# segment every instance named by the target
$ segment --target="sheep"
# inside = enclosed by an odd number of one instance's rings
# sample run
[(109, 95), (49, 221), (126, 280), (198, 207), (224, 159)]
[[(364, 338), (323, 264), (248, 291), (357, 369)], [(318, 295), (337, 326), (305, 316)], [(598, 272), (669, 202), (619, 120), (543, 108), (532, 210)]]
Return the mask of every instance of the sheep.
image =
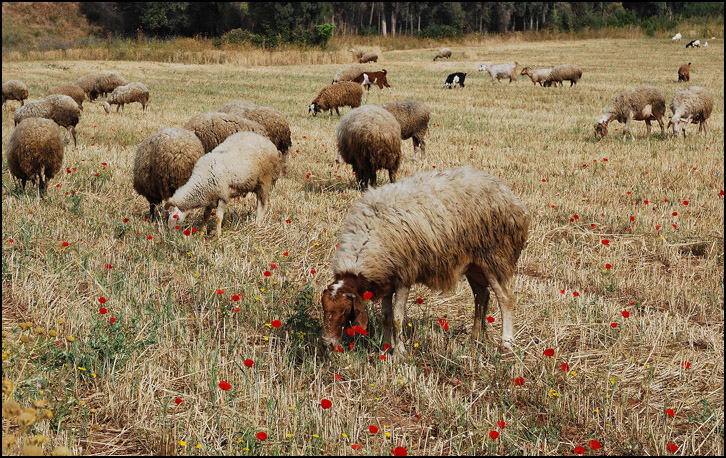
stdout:
[(686, 128), (689, 123), (699, 123), (699, 133), (703, 132), (707, 133), (707, 121), (710, 116), (713, 109), (714, 100), (709, 91), (702, 87), (692, 86), (686, 90), (679, 92), (673, 99), (669, 107), (673, 113), (673, 117), (669, 120), (668, 127), (673, 126), (673, 132), (677, 137), (682, 129), (684, 136), (687, 136)]
[(671, 39), (673, 42), (681, 40), (682, 36), (680, 32), (679, 32), (675, 34)]
[(287, 154), (292, 144), (291, 135), (291, 130), (288, 122), (283, 115), (271, 107), (255, 107), (244, 112), (243, 116), (251, 121), (258, 123), (263, 126), (264, 130), (263, 135), (270, 139), (277, 149), (281, 156), (281, 166), (283, 174), (287, 174)]
[(445, 58), (449, 59), (451, 56), (452, 52), (450, 48), (442, 48), (442, 49), (438, 51), (433, 60), (434, 61), (441, 58)]
[(256, 223), (259, 225), (268, 208), (269, 194), (280, 173), (280, 165), (279, 154), (276, 147), (269, 139), (252, 132), (239, 132), (229, 137), (210, 153), (203, 156), (198, 160), (187, 183), (176, 191), (166, 203), (164, 208), (169, 212), (168, 223), (170, 228), (176, 224), (174, 220), (184, 221), (185, 213), (194, 208), (205, 207), (202, 232), (206, 233), (206, 225), (214, 209), (217, 226), (217, 238), (221, 238), (221, 225), (227, 204), (235, 197), (254, 191), (257, 197)]
[(76, 85), (80, 87), (91, 102), (97, 99), (99, 95), (95, 89), (95, 82), (99, 75), (95, 74), (89, 74), (78, 78), (74, 83)]
[(26, 84), (21, 81), (17, 80), (9, 80), (2, 84), (2, 105), (4, 105), (7, 100), (16, 100), (21, 102), (21, 108), (24, 104), (24, 100), (28, 98), (29, 92)]
[(700, 47), (700, 40), (696, 39), (697, 40), (693, 40), (686, 45), (685, 47), (687, 48)]
[(645, 120), (648, 134), (650, 134), (651, 127), (650, 120), (657, 120), (661, 128), (661, 136), (665, 135), (665, 127), (662, 118), (665, 114), (665, 98), (657, 88), (646, 86), (626, 91), (616, 96), (611, 105), (595, 124), (595, 134), (597, 141), (607, 135), (609, 122), (616, 120), (626, 125), (623, 133), (624, 137), (629, 133), (632, 139), (636, 139), (630, 129), (631, 121)]
[(105, 97), (115, 89), (120, 86), (124, 86), (128, 84), (128, 83), (124, 78), (114, 72), (109, 74), (103, 75), (98, 76), (94, 82), (93, 90), (99, 95), (103, 95)]
[(233, 100), (223, 105), (218, 111), (227, 113), (243, 115), (245, 111), (253, 109), (258, 106), (252, 102), (245, 100), (239, 99), (237, 100)]
[(517, 71), (518, 62), (515, 61), (514, 63), (500, 64), (492, 65), (494, 64), (481, 64), (479, 67), (479, 71), (487, 71), (490, 75), (492, 81), (497, 80), (498, 83), (501, 78), (509, 78), (509, 82), (516, 81), (517, 79), (516, 73)]
[(64, 155), (64, 146), (62, 136), (59, 127), (53, 120), (36, 117), (30, 117), (21, 121), (12, 133), (7, 145), (6, 156), (8, 167), (12, 175), (20, 179), (24, 190), (28, 178), (34, 183), (38, 180), (38, 193), (42, 198), (46, 194), (48, 180), (52, 179), (61, 168)]
[(123, 109), (125, 104), (137, 102), (141, 104), (143, 109), (143, 113), (145, 114), (147, 109), (150, 93), (148, 88), (143, 83), (137, 82), (133, 82), (126, 85), (116, 87), (103, 104), (104, 110), (109, 115), (111, 106), (113, 104), (117, 105), (117, 113), (119, 108)]
[(74, 142), (74, 146), (77, 145), (75, 125), (76, 126), (80, 119), (80, 109), (78, 105), (71, 97), (61, 94), (53, 94), (39, 100), (32, 101), (15, 111), (15, 125), (17, 126), (22, 120), (32, 117), (39, 117), (53, 120), (59, 125), (71, 132)]
[(352, 48), (348, 51), (352, 53), (353, 53), (353, 58), (355, 62), (358, 62), (360, 60), (364, 53), (364, 51), (358, 51), (353, 48)]
[(359, 63), (363, 64), (364, 63), (373, 62), (377, 62), (378, 58), (378, 57), (377, 53), (373, 52), (369, 52), (364, 54), (359, 58)]
[(346, 220), (332, 263), (333, 281), (322, 294), (323, 320), (321, 340), (323, 344), (334, 345), (340, 340), (343, 327), (350, 321), (363, 328), (367, 328), (368, 318), (364, 300), (382, 300), (384, 341), (397, 354), (405, 353), (402, 332), (410, 286), (421, 283), (435, 290), (451, 290), (461, 276), (465, 274), (474, 295), (475, 313), (472, 337), (476, 340), (485, 333), (490, 286), (497, 296), (503, 319), (502, 345), (511, 351), (514, 341), (513, 324), (515, 299), (506, 286), (516, 270), (518, 258), (525, 247), (531, 216), (522, 203), (502, 181), (488, 174), (466, 166), (445, 171), (423, 172), (395, 183), (368, 191), (361, 200), (353, 206)]
[(133, 174), (133, 187), (136, 192), (148, 200), (151, 218), (155, 219), (161, 203), (173, 196), (175, 192), (187, 182), (198, 159), (205, 154), (202, 142), (192, 131), (178, 127), (165, 128), (150, 136), (139, 144), (134, 161)]
[(454, 73), (448, 75), (444, 84), (442, 88), (448, 88), (450, 89), (457, 86), (458, 83), (462, 88), (465, 87), (464, 83), (467, 73), (458, 72)]
[(377, 181), (376, 172), (380, 169), (388, 170), (390, 182), (394, 183), (401, 159), (401, 128), (393, 114), (381, 107), (370, 105), (365, 105), (354, 109), (345, 115), (341, 120), (336, 133), (339, 158), (352, 166), (360, 187), (365, 189), (369, 184), (375, 186)]
[(550, 80), (554, 83), (558, 83), (562, 87), (564, 79), (570, 81), (570, 87), (577, 84), (582, 75), (582, 69), (580, 66), (573, 64), (565, 64), (554, 67), (551, 71)]
[(424, 138), (427, 132), (430, 115), (430, 108), (425, 104), (417, 100), (406, 99), (389, 102), (381, 107), (392, 113), (401, 127), (401, 139), (406, 140), (412, 138), (414, 150), (414, 161), (418, 151), (421, 161), (425, 156), (425, 142)]
[(690, 80), (690, 71), (691, 63), (689, 62), (688, 64), (684, 64), (678, 68), (678, 82), (682, 81), (687, 82)]
[(548, 69), (532, 70), (528, 67), (524, 67), (521, 72), (521, 75), (528, 75), (535, 86), (538, 82), (542, 86), (546, 87), (550, 87), (554, 81), (551, 80), (552, 68)]
[(314, 117), (318, 112), (330, 110), (331, 116), (333, 108), (339, 116), (339, 108), (346, 106), (353, 108), (360, 107), (362, 99), (363, 91), (361, 84), (353, 82), (343, 82), (330, 85), (322, 89), (315, 99), (311, 103), (307, 109)]
[(339, 82), (351, 81), (356, 78), (364, 72), (369, 70), (368, 66), (356, 64), (342, 69), (337, 72), (334, 76), (331, 85)]
[(364, 72), (360, 75), (352, 80), (350, 81), (363, 85), (361, 86), (366, 86), (367, 90), (370, 90), (370, 86), (376, 83), (381, 91), (385, 85), (390, 91), (391, 88), (387, 80), (387, 69), (382, 70), (377, 72), (372, 72), (368, 71)]
[(267, 133), (264, 127), (260, 124), (254, 121), (248, 119), (242, 115), (218, 112), (207, 112), (192, 117), (184, 126), (184, 128), (193, 132), (199, 139), (203, 146), (203, 151), (205, 154), (210, 152), (228, 138), (229, 136), (242, 131), (249, 131), (264, 135)]
[(59, 94), (70, 96), (78, 105), (81, 111), (83, 110), (83, 101), (85, 100), (86, 94), (82, 88), (74, 84), (68, 84), (54, 87), (49, 90), (46, 95)]

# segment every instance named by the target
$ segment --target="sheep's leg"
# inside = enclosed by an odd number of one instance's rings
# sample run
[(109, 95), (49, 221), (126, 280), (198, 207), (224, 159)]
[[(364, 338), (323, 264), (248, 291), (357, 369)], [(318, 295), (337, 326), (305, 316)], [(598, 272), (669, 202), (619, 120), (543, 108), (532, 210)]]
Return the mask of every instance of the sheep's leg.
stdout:
[(221, 237), (222, 231), (221, 227), (226, 206), (226, 204), (222, 199), (218, 200), (218, 201), (215, 213), (215, 217), (217, 230), (217, 239), (219, 240)]
[(651, 124), (650, 119), (646, 119), (645, 121), (647, 130), (648, 137), (650, 135), (651, 131)]
[(488, 288), (488, 283), (482, 274), (481, 270), (466, 272), (466, 276), (474, 295), (475, 305), (475, 317), (472, 332), (472, 339), (477, 340), (486, 335), (486, 319), (490, 295)]
[(204, 211), (203, 217), (203, 221), (201, 229), (201, 234), (204, 235), (207, 233), (207, 224), (211, 216), (212, 208), (213, 207), (207, 206)]
[(396, 179), (396, 170), (390, 169), (389, 172), (389, 182), (391, 183), (395, 183)]
[(623, 135), (623, 139), (625, 140), (627, 136), (627, 134), (630, 134), (632, 141), (633, 139), (634, 142), (635, 138), (630, 128), (631, 124), (631, 120), (629, 117), (626, 121), (624, 130)]
[(267, 212), (269, 192), (268, 191), (271, 185), (266, 183), (262, 184), (263, 185), (258, 186), (255, 192), (257, 197), (256, 220), (256, 224), (261, 224), (262, 219)]
[(76, 131), (74, 126), (71, 126), (70, 130), (74, 143), (74, 147), (78, 145), (77, 144)]
[(382, 314), (383, 338), (383, 345), (388, 344), (393, 346), (393, 293), (383, 297), (381, 302)]
[(405, 318), (405, 309), (409, 294), (410, 287), (406, 286), (401, 286), (396, 291), (396, 300), (393, 306), (393, 328), (392, 330), (394, 339), (391, 345), (395, 354), (400, 355), (405, 354), (406, 350), (403, 341), (403, 329)]
[(484, 272), (485, 276), (495, 293), (500, 306), (500, 310), (502, 315), (502, 343), (503, 347), (511, 351), (514, 342), (513, 327), (514, 301), (504, 284), (500, 284), (495, 275), (489, 272)]
[(699, 124), (699, 134), (703, 132), (705, 135), (707, 132), (707, 121), (706, 119), (702, 119)]
[(417, 156), (420, 156), (420, 143), (416, 137), (412, 137), (412, 138), (414, 150), (413, 158), (415, 162), (417, 160)]
[(658, 118), (655, 120), (657, 120), (660, 126), (661, 130), (661, 137), (666, 137), (665, 126), (662, 118)]

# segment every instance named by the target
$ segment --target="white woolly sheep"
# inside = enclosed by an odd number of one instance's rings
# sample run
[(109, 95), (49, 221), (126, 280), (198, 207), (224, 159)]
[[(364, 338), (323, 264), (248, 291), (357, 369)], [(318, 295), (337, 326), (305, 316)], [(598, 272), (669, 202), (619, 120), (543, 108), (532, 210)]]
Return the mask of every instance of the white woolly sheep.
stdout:
[(336, 114), (340, 115), (339, 110), (340, 107), (349, 106), (354, 109), (361, 105), (363, 90), (360, 84), (353, 82), (341, 82), (324, 87), (308, 107), (308, 112), (315, 116), (318, 112), (330, 110), (331, 116), (334, 108)]
[(145, 139), (139, 144), (134, 161), (133, 176), (133, 186), (137, 193), (146, 198), (149, 203), (149, 211), (152, 219), (156, 218), (159, 205), (165, 200), (170, 198), (180, 188), (187, 182), (198, 159), (205, 154), (202, 143), (194, 133), (186, 129), (175, 127), (163, 129)]
[(92, 102), (98, 98), (99, 94), (95, 90), (95, 84), (96, 80), (100, 76), (96, 74), (89, 74), (78, 78), (74, 83), (76, 85), (80, 87), (84, 92), (87, 98)]
[(199, 138), (202, 143), (204, 153), (208, 153), (218, 146), (230, 136), (241, 131), (249, 131), (257, 133), (261, 135), (266, 135), (266, 130), (262, 125), (254, 121), (248, 119), (242, 115), (236, 114), (217, 112), (206, 112), (192, 117), (184, 126), (184, 128), (190, 130)]
[(53, 94), (39, 100), (32, 101), (16, 110), (14, 117), (16, 126), (24, 119), (32, 117), (39, 117), (53, 120), (59, 125), (66, 128), (72, 135), (74, 141), (74, 145), (77, 145), (75, 127), (78, 123), (80, 119), (80, 109), (77, 103), (69, 96), (60, 94)]
[(391, 102), (383, 105), (382, 107), (393, 114), (401, 128), (401, 139), (406, 140), (412, 138), (414, 150), (414, 161), (418, 152), (421, 160), (425, 158), (425, 136), (427, 132), (430, 115), (430, 108), (422, 102), (410, 99), (404, 99)]
[(479, 67), (479, 71), (487, 71), (490, 75), (492, 81), (497, 80), (498, 83), (501, 78), (509, 78), (510, 83), (517, 80), (517, 70), (518, 62), (515, 61), (514, 63), (500, 64), (481, 64)]
[(341, 69), (335, 74), (331, 83), (332, 84), (348, 81), (352, 81), (364, 72), (371, 70), (368, 66), (356, 64), (356, 65), (349, 66)]
[(262, 125), (266, 132), (262, 134), (269, 138), (276, 147), (281, 156), (281, 166), (283, 175), (287, 173), (287, 157), (289, 149), (292, 145), (291, 134), (291, 130), (288, 122), (284, 116), (278, 111), (270, 107), (261, 106), (246, 110), (243, 115), (246, 118)]
[(38, 182), (38, 192), (41, 197), (46, 194), (48, 180), (52, 179), (61, 168), (63, 163), (64, 149), (63, 141), (59, 126), (52, 120), (36, 117), (29, 117), (19, 123), (10, 136), (7, 146), (6, 157), (9, 169), (12, 175), (20, 179), (24, 190), (27, 180), (33, 183)]
[(433, 60), (434, 62), (438, 59), (447, 58), (448, 60), (451, 56), (452, 52), (450, 48), (442, 48), (442, 49), (438, 51)]
[(714, 100), (709, 91), (702, 87), (693, 86), (685, 90), (680, 92), (675, 96), (670, 104), (670, 108), (673, 114), (672, 118), (669, 120), (668, 127), (672, 126), (674, 135), (679, 136), (682, 128), (684, 137), (687, 136), (686, 128), (689, 123), (699, 124), (699, 133), (703, 132), (707, 133), (707, 121), (710, 116), (713, 109)]
[(323, 317), (322, 342), (327, 345), (336, 345), (348, 321), (366, 329), (368, 321), (365, 300), (382, 300), (384, 343), (389, 344), (395, 353), (405, 353), (403, 334), (405, 310), (410, 288), (414, 284), (421, 283), (434, 290), (451, 290), (462, 275), (466, 276), (474, 295), (475, 315), (472, 336), (475, 340), (486, 332), (486, 320), (491, 286), (499, 302), (503, 321), (502, 344), (510, 350), (514, 341), (513, 327), (515, 299), (506, 286), (515, 272), (518, 259), (526, 243), (531, 214), (502, 181), (488, 174), (469, 167), (462, 167), (440, 172), (423, 172), (395, 183), (368, 191), (361, 200), (353, 206), (346, 220), (332, 263), (334, 280), (322, 294)]
[(229, 137), (215, 149), (198, 160), (187, 183), (176, 191), (166, 203), (164, 208), (169, 212), (168, 223), (170, 228), (183, 221), (186, 213), (192, 209), (204, 207), (204, 215), (202, 233), (206, 233), (206, 225), (214, 209), (217, 226), (217, 237), (221, 238), (221, 225), (227, 204), (235, 197), (254, 192), (257, 197), (256, 223), (259, 225), (267, 211), (270, 192), (280, 173), (280, 162), (278, 150), (270, 140), (258, 134), (250, 132), (240, 132)]
[(582, 69), (579, 65), (571, 64), (564, 64), (552, 68), (550, 78), (553, 83), (558, 83), (561, 87), (564, 80), (570, 81), (570, 87), (577, 84), (577, 83), (582, 76)]
[(375, 186), (377, 181), (376, 172), (380, 169), (388, 169), (390, 182), (394, 182), (401, 159), (401, 128), (395, 117), (388, 111), (380, 107), (371, 105), (365, 105), (354, 109), (343, 117), (337, 129), (337, 145), (340, 159), (351, 165), (361, 188), (366, 188), (369, 184)]
[(528, 75), (531, 79), (534, 86), (538, 83), (542, 86), (548, 87), (552, 85), (551, 75), (552, 73), (552, 68), (546, 69), (532, 70), (528, 67), (524, 67), (521, 72), (521, 75)]
[(682, 37), (681, 33), (679, 32), (672, 37), (672, 41), (674, 42), (676, 41), (680, 41)]
[(7, 100), (16, 100), (21, 102), (21, 106), (25, 105), (24, 104), (24, 100), (28, 98), (28, 94), (29, 96), (27, 85), (21, 81), (17, 80), (9, 80), (3, 83), (1, 88), (2, 92), (2, 105), (4, 105)]
[(46, 95), (61, 94), (66, 95), (72, 98), (78, 105), (81, 111), (83, 108), (83, 102), (86, 97), (85, 91), (80, 87), (74, 84), (68, 84), (54, 87), (49, 90)]
[(142, 106), (144, 115), (146, 112), (150, 94), (149, 89), (143, 84), (139, 82), (133, 82), (126, 85), (116, 87), (104, 103), (103, 106), (107, 114), (110, 112), (111, 105), (117, 105), (117, 113), (119, 108), (124, 109), (124, 105), (136, 102), (140, 103)]
[(626, 125), (623, 134), (624, 138), (628, 133), (634, 141), (635, 138), (630, 129), (631, 121), (645, 121), (648, 134), (650, 134), (652, 120), (657, 120), (661, 128), (661, 135), (665, 135), (665, 126), (662, 119), (666, 111), (665, 99), (661, 92), (655, 87), (646, 86), (626, 91), (616, 96), (611, 105), (595, 124), (595, 135), (598, 140), (607, 135), (609, 122), (616, 120)]
[(115, 89), (120, 86), (128, 85), (128, 83), (125, 79), (116, 73), (109, 73), (111, 74), (102, 75), (98, 76), (94, 82), (94, 90), (99, 96), (103, 96), (105, 97)]

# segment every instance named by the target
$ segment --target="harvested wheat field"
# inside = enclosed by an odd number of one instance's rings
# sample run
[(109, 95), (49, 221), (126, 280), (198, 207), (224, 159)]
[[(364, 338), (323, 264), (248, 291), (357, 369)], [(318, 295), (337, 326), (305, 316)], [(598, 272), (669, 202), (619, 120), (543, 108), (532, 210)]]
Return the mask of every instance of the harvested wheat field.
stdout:
[[(724, 451), (724, 41), (711, 39), (707, 49), (686, 49), (665, 39), (601, 39), (580, 41), (502, 42), (455, 48), (451, 61), (430, 62), (437, 49), (382, 52), (374, 70), (386, 69), (391, 91), (374, 87), (362, 97), (365, 105), (412, 97), (432, 109), (424, 161), (413, 161), (413, 143), (405, 140), (398, 177), (468, 165), (500, 177), (532, 213), (529, 237), (510, 287), (516, 298), (514, 352), (501, 351), (501, 314), (493, 293), (485, 338), (471, 340), (474, 300), (464, 277), (452, 291), (439, 292), (417, 285), (411, 291), (405, 324), (406, 356), (394, 358), (383, 350), (379, 303), (369, 303), (369, 335), (344, 336), (338, 349), (320, 349), (321, 293), (334, 278), (329, 265), (349, 208), (362, 197), (350, 165), (335, 163), (337, 114), (308, 115), (308, 105), (339, 69), (351, 63), (255, 67), (112, 61), (5, 61), (2, 78), (25, 81), (32, 100), (85, 74), (114, 72), (151, 89), (148, 114), (136, 102), (105, 115), (101, 99), (86, 103), (77, 128), (78, 146), (66, 145), (62, 171), (51, 180), (44, 200), (30, 183), (24, 191), (8, 170), (6, 150), (18, 101), (3, 105), (2, 282), (3, 453), (14, 455), (26, 444), (37, 443), (47, 452), (64, 445), (75, 454), (277, 455), (498, 454), (556, 455), (641, 454), (723, 455)], [(258, 223), (253, 194), (234, 201), (226, 208), (221, 237), (201, 234), (202, 209), (191, 211), (177, 230), (149, 217), (149, 203), (132, 189), (133, 160), (139, 143), (164, 127), (183, 126), (193, 115), (215, 110), (232, 99), (244, 99), (281, 111), (293, 130), (287, 176), (280, 177), (271, 193), (270, 212)], [(661, 137), (657, 122), (649, 136), (643, 121), (633, 121), (634, 140), (622, 138), (624, 125), (614, 120), (605, 139), (595, 141), (594, 125), (620, 91), (646, 85), (658, 87), (669, 104), (676, 93), (693, 84), (707, 88), (716, 100), (706, 135), (691, 124), (688, 137)], [(585, 70), (576, 87), (534, 87), (527, 75), (497, 83), (477, 69), (482, 62), (514, 62), (537, 69), (573, 62)], [(38, 410), (21, 420), (5, 410), (8, 399)], [(442, 89), (447, 74), (467, 71), (466, 88)], [(692, 61), (690, 84), (677, 82), (677, 68)], [(388, 183), (388, 174), (379, 172), (378, 187)]]

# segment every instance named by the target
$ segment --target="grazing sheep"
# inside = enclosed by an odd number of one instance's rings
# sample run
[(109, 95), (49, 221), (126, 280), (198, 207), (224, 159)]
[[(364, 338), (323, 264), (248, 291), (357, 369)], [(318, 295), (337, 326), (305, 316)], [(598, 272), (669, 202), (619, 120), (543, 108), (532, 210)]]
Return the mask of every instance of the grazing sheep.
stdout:
[(679, 32), (672, 37), (672, 41), (674, 42), (676, 41), (680, 41), (682, 37), (681, 33)]
[(96, 74), (89, 74), (81, 77), (76, 80), (74, 84), (80, 87), (84, 92), (87, 98), (92, 102), (97, 99), (99, 95), (95, 89), (95, 83), (97, 78), (100, 76)]
[(17, 80), (9, 80), (2, 84), (2, 105), (4, 105), (7, 100), (16, 100), (21, 102), (21, 106), (25, 105), (24, 104), (24, 100), (28, 98), (28, 89), (25, 83), (21, 81)]
[(450, 48), (442, 48), (442, 49), (438, 51), (433, 60), (434, 61), (441, 58), (445, 58), (449, 59), (451, 56), (452, 52)]
[(414, 161), (416, 158), (418, 152), (421, 160), (425, 157), (425, 136), (427, 132), (430, 115), (430, 108), (425, 104), (419, 101), (410, 99), (404, 99), (391, 102), (383, 105), (382, 107), (393, 114), (401, 128), (401, 139), (405, 140), (412, 138), (414, 150)]
[(207, 112), (192, 117), (184, 126), (184, 128), (193, 132), (199, 139), (203, 146), (203, 152), (206, 154), (213, 150), (230, 136), (238, 132), (245, 131), (255, 132), (261, 135), (266, 135), (266, 131), (264, 127), (258, 123), (238, 114), (225, 113), (219, 112)]
[(85, 100), (86, 94), (82, 88), (74, 84), (68, 84), (54, 87), (49, 90), (46, 95), (59, 94), (67, 95), (73, 99), (78, 105), (81, 111), (83, 108), (83, 101)]
[(116, 87), (104, 103), (103, 106), (107, 114), (110, 112), (111, 105), (116, 104), (118, 113), (119, 108), (123, 109), (125, 104), (137, 102), (141, 104), (143, 109), (143, 113), (146, 113), (150, 93), (147, 87), (143, 84), (139, 82), (133, 82), (123, 86)]
[(490, 286), (497, 296), (503, 319), (502, 344), (510, 350), (514, 341), (513, 326), (515, 299), (506, 286), (515, 272), (518, 259), (526, 243), (531, 214), (502, 181), (488, 174), (469, 167), (462, 167), (440, 172), (423, 172), (395, 183), (368, 191), (360, 202), (353, 206), (346, 220), (332, 263), (334, 280), (322, 294), (323, 318), (322, 343), (333, 346), (340, 340), (343, 327), (350, 321), (366, 329), (368, 318), (364, 300), (382, 300), (384, 343), (389, 343), (396, 354), (404, 353), (403, 330), (406, 305), (411, 285), (421, 283), (434, 290), (451, 290), (461, 276), (465, 275), (474, 294), (475, 314), (472, 337), (477, 340), (485, 331)]
[(363, 64), (364, 63), (372, 62), (376, 63), (378, 59), (378, 54), (374, 52), (369, 52), (362, 55), (359, 60), (359, 63)]
[(673, 132), (677, 137), (682, 129), (684, 136), (687, 136), (686, 128), (689, 123), (699, 124), (699, 133), (703, 132), (707, 133), (707, 121), (710, 116), (713, 109), (714, 100), (709, 91), (702, 87), (692, 86), (686, 90), (679, 92), (673, 99), (669, 107), (673, 113), (673, 117), (669, 120), (668, 127), (673, 126)]
[(498, 83), (501, 78), (509, 78), (510, 83), (517, 80), (517, 70), (518, 62), (515, 61), (514, 63), (500, 64), (492, 65), (494, 64), (481, 64), (479, 67), (479, 71), (487, 71), (490, 75), (492, 81), (497, 80)]
[(269, 194), (280, 173), (280, 162), (278, 150), (269, 139), (252, 132), (240, 132), (229, 137), (210, 153), (203, 156), (198, 160), (187, 183), (176, 191), (166, 203), (164, 208), (169, 211), (168, 224), (170, 228), (177, 224), (176, 219), (180, 222), (184, 220), (185, 213), (194, 208), (205, 207), (202, 232), (206, 232), (206, 225), (214, 209), (217, 226), (217, 237), (221, 238), (221, 225), (227, 204), (235, 197), (244, 195), (253, 191), (257, 196), (256, 224), (260, 224), (268, 206)]
[(353, 48), (352, 48), (348, 51), (352, 53), (353, 53), (353, 58), (355, 62), (358, 62), (360, 60), (364, 53), (364, 51), (360, 51), (356, 50)]
[(616, 96), (611, 105), (595, 124), (595, 135), (598, 140), (607, 135), (609, 122), (616, 120), (626, 125), (623, 133), (624, 137), (629, 133), (632, 139), (636, 139), (630, 129), (631, 121), (645, 121), (649, 135), (651, 128), (650, 120), (657, 120), (661, 128), (661, 136), (665, 135), (665, 127), (662, 118), (665, 114), (665, 98), (657, 88), (646, 86), (626, 91)]
[(7, 145), (6, 157), (9, 169), (12, 175), (20, 179), (24, 190), (28, 179), (34, 183), (38, 180), (38, 192), (41, 197), (47, 193), (47, 182), (55, 176), (62, 166), (64, 154), (64, 148), (62, 136), (58, 125), (52, 120), (36, 117), (29, 117), (19, 123), (12, 133)]
[(99, 96), (101, 95), (105, 97), (115, 89), (120, 86), (124, 86), (128, 84), (128, 83), (124, 78), (114, 72), (109, 74), (103, 75), (98, 76), (94, 82), (94, 90)]
[(363, 90), (361, 85), (355, 82), (343, 82), (330, 85), (322, 89), (318, 95), (309, 106), (309, 113), (315, 116), (318, 112), (330, 110), (331, 116), (333, 108), (339, 116), (339, 108), (346, 106), (353, 108), (357, 108), (361, 105)]
[(375, 186), (377, 181), (376, 172), (380, 169), (388, 169), (390, 182), (394, 182), (401, 159), (401, 128), (393, 114), (381, 107), (370, 105), (364, 105), (349, 112), (342, 118), (337, 130), (337, 145), (340, 159), (351, 165), (361, 188), (366, 188), (369, 184)]
[(370, 86), (373, 84), (377, 84), (380, 90), (382, 90), (384, 86), (390, 89), (391, 88), (387, 80), (387, 69), (382, 70), (377, 72), (373, 72), (367, 71), (350, 81), (363, 85), (361, 86), (366, 86), (367, 90), (370, 90)]
[(559, 83), (560, 86), (562, 86), (564, 80), (570, 81), (570, 88), (578, 82), (582, 75), (582, 69), (580, 66), (573, 64), (565, 64), (554, 67), (551, 72), (550, 79), (553, 83)]
[(450, 89), (457, 86), (458, 83), (462, 88), (465, 87), (464, 83), (467, 73), (458, 72), (454, 73), (448, 75), (444, 84), (442, 88), (448, 88)]
[(679, 67), (678, 72), (678, 82), (682, 81), (687, 82), (690, 80), (690, 70), (691, 64), (690, 62), (687, 64), (685, 64)]
[(532, 70), (528, 67), (524, 67), (521, 72), (521, 75), (528, 75), (535, 86), (538, 82), (542, 86), (546, 87), (550, 87), (554, 81), (551, 80), (552, 68), (548, 69)]
[(700, 47), (700, 40), (696, 39), (697, 40), (693, 40), (686, 45), (685, 47), (688, 48)]
[(292, 144), (291, 135), (291, 130), (288, 122), (283, 115), (271, 107), (255, 107), (244, 112), (243, 116), (251, 121), (259, 123), (266, 130), (261, 134), (268, 138), (276, 147), (281, 156), (281, 166), (283, 175), (287, 173), (287, 154)]
[(202, 143), (192, 131), (177, 127), (172, 127), (163, 129), (147, 138), (139, 144), (134, 162), (133, 175), (133, 186), (137, 193), (146, 198), (149, 203), (149, 209), (152, 220), (156, 218), (158, 207), (164, 200), (168, 199), (187, 182), (198, 159), (205, 154)]
[(218, 111), (227, 113), (243, 115), (247, 110), (255, 109), (258, 106), (252, 102), (245, 100), (239, 99), (237, 100), (233, 100), (223, 105)]
[(74, 146), (77, 145), (75, 127), (78, 123), (80, 119), (80, 109), (77, 103), (69, 96), (60, 94), (53, 94), (39, 100), (32, 101), (15, 111), (15, 125), (17, 126), (22, 120), (32, 117), (39, 117), (53, 120), (59, 125), (71, 132), (74, 142)]
[(352, 81), (364, 72), (369, 70), (368, 66), (356, 64), (342, 69), (337, 72), (334, 76), (331, 85), (339, 82)]

